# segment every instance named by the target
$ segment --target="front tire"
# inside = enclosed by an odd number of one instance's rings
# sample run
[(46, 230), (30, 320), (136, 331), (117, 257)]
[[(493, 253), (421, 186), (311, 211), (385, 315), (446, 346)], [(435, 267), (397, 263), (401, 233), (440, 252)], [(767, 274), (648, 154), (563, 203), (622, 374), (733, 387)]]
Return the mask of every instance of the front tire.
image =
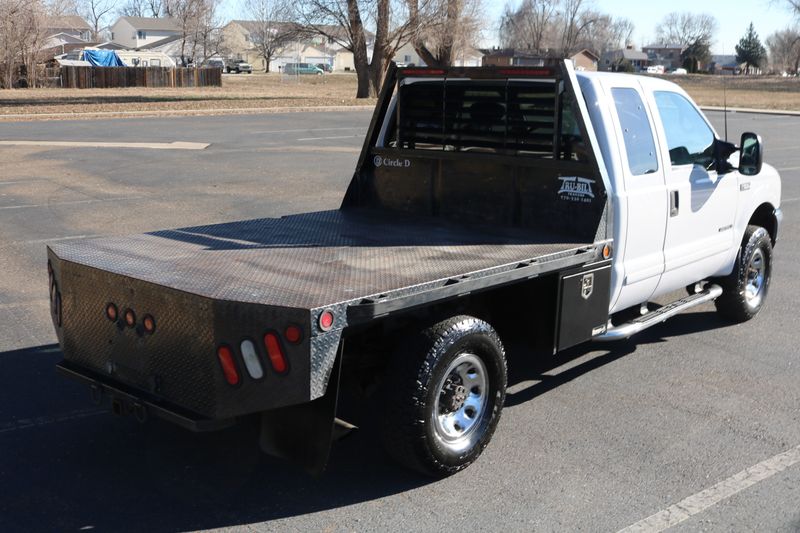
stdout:
[(766, 299), (771, 278), (772, 262), (772, 249), (770, 237), (767, 231), (761, 227), (752, 225), (747, 228), (733, 272), (725, 278), (719, 280), (724, 292), (715, 302), (717, 310), (721, 316), (733, 322), (740, 323), (751, 319), (756, 316), (763, 306)]
[(468, 316), (456, 316), (425, 329), (411, 339), (395, 356), (391, 362), (383, 396), (388, 412), (384, 419), (383, 436), (386, 450), (398, 463), (431, 476), (442, 477), (454, 474), (475, 461), (489, 443), (500, 418), (506, 391), (506, 361), (502, 343), (493, 328), (484, 321)]

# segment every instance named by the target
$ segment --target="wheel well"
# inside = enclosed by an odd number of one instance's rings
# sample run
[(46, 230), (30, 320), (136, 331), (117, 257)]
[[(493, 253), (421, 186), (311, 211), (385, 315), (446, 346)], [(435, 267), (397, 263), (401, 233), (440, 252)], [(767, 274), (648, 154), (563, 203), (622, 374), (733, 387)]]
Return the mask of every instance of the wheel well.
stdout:
[(748, 225), (755, 225), (765, 228), (769, 234), (773, 245), (775, 244), (777, 228), (777, 222), (774, 215), (775, 209), (770, 203), (764, 203), (757, 208), (749, 220)]

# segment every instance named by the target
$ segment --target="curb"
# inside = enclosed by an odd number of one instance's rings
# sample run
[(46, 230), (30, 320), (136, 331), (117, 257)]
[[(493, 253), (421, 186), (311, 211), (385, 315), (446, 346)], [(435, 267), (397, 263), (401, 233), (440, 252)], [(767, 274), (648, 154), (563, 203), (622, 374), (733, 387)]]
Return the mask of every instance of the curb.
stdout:
[[(800, 116), (800, 111), (766, 109), (746, 108), (734, 108), (728, 107), (727, 111), (731, 113), (746, 113), (755, 114), (795, 116)], [(709, 111), (724, 112), (726, 108), (717, 106), (699, 106), (704, 111)]]
[(0, 121), (7, 119), (23, 119), (30, 120), (59, 118), (70, 119), (113, 118), (186, 116), (264, 114), (310, 112), (329, 112), (374, 110), (374, 105), (355, 105), (351, 106), (305, 106), (261, 108), (230, 108), (186, 110), (105, 111), (78, 113), (61, 112), (57, 113), (0, 114)]

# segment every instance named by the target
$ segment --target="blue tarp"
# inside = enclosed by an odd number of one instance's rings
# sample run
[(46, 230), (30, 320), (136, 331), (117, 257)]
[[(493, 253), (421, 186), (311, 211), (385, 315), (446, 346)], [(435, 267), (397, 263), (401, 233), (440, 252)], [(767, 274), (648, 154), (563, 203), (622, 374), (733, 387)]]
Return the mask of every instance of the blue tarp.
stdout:
[(114, 50), (85, 50), (83, 54), (84, 56), (84, 60), (89, 62), (92, 66), (103, 67), (118, 67), (125, 66)]

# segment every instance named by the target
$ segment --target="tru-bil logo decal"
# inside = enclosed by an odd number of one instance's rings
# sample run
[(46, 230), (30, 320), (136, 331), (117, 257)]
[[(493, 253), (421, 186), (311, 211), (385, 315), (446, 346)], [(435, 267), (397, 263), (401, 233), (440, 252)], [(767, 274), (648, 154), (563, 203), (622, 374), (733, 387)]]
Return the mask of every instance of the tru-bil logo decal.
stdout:
[(587, 178), (575, 177), (558, 177), (561, 182), (561, 186), (557, 194), (560, 199), (569, 201), (585, 203), (590, 203), (595, 198), (594, 189), (595, 180)]

